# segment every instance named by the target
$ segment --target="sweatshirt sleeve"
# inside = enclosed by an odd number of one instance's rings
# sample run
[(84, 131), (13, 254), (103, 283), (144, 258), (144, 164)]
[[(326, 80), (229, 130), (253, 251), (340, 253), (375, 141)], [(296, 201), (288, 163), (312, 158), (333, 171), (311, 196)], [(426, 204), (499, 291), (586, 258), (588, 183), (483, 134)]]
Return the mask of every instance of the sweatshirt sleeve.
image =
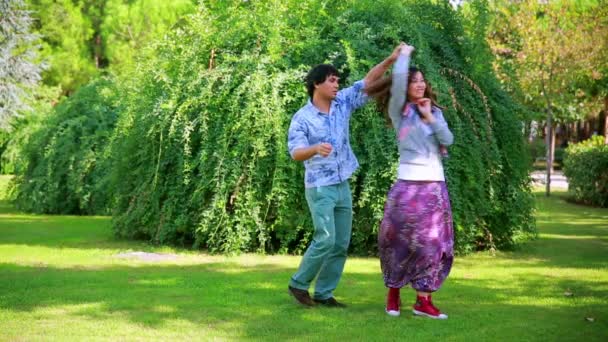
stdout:
[(410, 57), (403, 54), (399, 54), (392, 71), (392, 82), (388, 107), (388, 113), (394, 128), (398, 131), (401, 121), (402, 115), (402, 111), (405, 105)]
[(435, 122), (431, 123), (431, 127), (440, 144), (446, 146), (452, 145), (454, 140), (453, 135), (448, 126), (443, 115), (441, 110), (435, 107), (433, 110), (433, 114), (435, 118)]

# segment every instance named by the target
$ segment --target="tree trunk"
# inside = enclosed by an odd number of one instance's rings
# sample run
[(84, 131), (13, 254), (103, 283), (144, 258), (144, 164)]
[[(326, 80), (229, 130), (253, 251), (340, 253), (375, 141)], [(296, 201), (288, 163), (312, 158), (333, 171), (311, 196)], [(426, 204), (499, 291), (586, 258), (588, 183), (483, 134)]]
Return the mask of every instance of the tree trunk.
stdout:
[(1, 144), (3, 145), (0, 145), (0, 175), (5, 174), (5, 172), (3, 164), (2, 165), (3, 159), (3, 155), (6, 148), (5, 149), (5, 144)]
[(574, 122), (570, 124), (570, 131), (572, 136), (571, 141), (575, 143), (578, 142), (577, 130), (577, 126), (576, 122)]
[(564, 125), (562, 124), (555, 124), (553, 130), (554, 134), (553, 141), (553, 150), (555, 147), (555, 145), (561, 146), (563, 143), (564, 138), (565, 134)]
[(603, 119), (604, 117), (603, 126), (603, 132), (605, 144), (607, 144), (608, 146), (608, 97), (607, 95), (604, 99), (604, 104)]
[(101, 54), (102, 49), (102, 45), (101, 34), (97, 34), (94, 39), (94, 48), (93, 46), (94, 54), (94, 59), (96, 68), (99, 69), (101, 66), (102, 52)]
[(90, 43), (90, 47), (95, 65), (98, 69), (106, 68), (108, 65), (108, 61), (105, 50), (104, 42), (102, 38), (102, 30), (103, 18), (105, 14), (105, 8), (107, 0), (91, 0), (87, 1), (84, 9), (92, 24), (93, 30), (93, 35)]
[(589, 120), (585, 119), (584, 122), (584, 140), (585, 140), (589, 139), (591, 135), (590, 124)]
[(594, 118), (588, 118), (589, 126), (590, 137), (591, 137), (595, 134), (597, 134), (597, 120)]
[(551, 156), (551, 173), (554, 173), (555, 169), (554, 170), (555, 160), (555, 147), (557, 139), (556, 137), (557, 133), (557, 129), (556, 126), (558, 125), (554, 125), (551, 129), (551, 133), (552, 133), (550, 150)]
[(546, 184), (546, 197), (550, 196), (550, 192), (551, 188), (550, 186), (551, 182), (551, 176), (553, 169), (553, 151), (554, 141), (553, 116), (550, 104), (547, 109), (547, 120), (546, 149)]
[(540, 126), (538, 121), (532, 120), (530, 123), (529, 141), (531, 143), (537, 139), (539, 135), (539, 126)]

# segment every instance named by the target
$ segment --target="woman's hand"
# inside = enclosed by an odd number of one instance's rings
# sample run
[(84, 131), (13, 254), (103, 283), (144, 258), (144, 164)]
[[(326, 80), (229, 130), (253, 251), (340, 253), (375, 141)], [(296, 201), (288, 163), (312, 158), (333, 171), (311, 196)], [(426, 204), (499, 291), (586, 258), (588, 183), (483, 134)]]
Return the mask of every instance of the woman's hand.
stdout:
[(416, 102), (418, 110), (422, 116), (422, 117), (425, 121), (429, 123), (433, 123), (435, 120), (434, 116), (432, 115), (431, 106), (431, 100), (427, 98), (423, 98), (418, 100)]
[(402, 43), (401, 49), (400, 52), (405, 55), (407, 56), (411, 56), (411, 55), (415, 49), (414, 47), (405, 43)]
[(396, 61), (400, 53), (406, 55), (406, 56), (410, 56), (411, 54), (415, 49), (413, 46), (409, 45), (404, 42), (401, 42), (393, 51), (389, 57), (389, 60), (392, 62)]

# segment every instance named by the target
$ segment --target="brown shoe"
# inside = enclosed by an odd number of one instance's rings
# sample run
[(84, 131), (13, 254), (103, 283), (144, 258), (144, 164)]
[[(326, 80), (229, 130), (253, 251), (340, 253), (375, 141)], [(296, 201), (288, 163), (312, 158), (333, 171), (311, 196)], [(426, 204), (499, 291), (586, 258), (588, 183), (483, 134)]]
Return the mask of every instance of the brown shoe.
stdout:
[(311, 298), (308, 292), (309, 291), (299, 289), (289, 286), (288, 287), (288, 291), (291, 296), (293, 296), (298, 303), (306, 307), (311, 307), (315, 306), (315, 304)]
[(346, 305), (337, 301), (334, 297), (331, 297), (327, 299), (313, 299), (314, 302), (318, 304), (322, 305), (326, 307), (343, 308), (347, 307)]

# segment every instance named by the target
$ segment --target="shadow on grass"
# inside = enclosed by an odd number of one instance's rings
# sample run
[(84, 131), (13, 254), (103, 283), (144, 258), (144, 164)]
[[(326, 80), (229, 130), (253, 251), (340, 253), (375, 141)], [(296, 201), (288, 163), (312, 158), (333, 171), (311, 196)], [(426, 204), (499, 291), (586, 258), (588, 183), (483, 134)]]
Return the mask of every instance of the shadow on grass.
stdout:
[(117, 238), (113, 235), (110, 216), (80, 216), (27, 214), (16, 210), (6, 201), (0, 201), (0, 245), (5, 244), (48, 247), (53, 248), (102, 249), (114, 249), (135, 248), (148, 251), (156, 247), (143, 241), (136, 241)]
[(12, 205), (9, 201), (5, 200), (0, 200), (0, 215), (4, 215), (17, 214), (19, 213)]
[[(286, 293), (286, 283), (294, 269), (270, 264), (260, 264), (248, 267), (234, 263), (215, 263), (200, 265), (115, 266), (98, 269), (25, 266), (0, 263), (0, 309), (15, 312), (34, 312), (42, 319), (53, 319), (55, 309), (68, 317), (58, 318), (73, 321), (83, 318), (106, 321), (124, 320), (153, 329), (162, 330), (176, 320), (185, 320), (197, 326), (203, 326), (218, 335), (204, 337), (211, 340), (215, 336), (231, 336), (250, 339), (270, 338), (277, 339), (316, 340), (351, 339), (358, 340), (392, 340), (406, 328), (408, 339), (448, 338), (462, 340), (529, 339), (572, 339), (584, 337), (588, 340), (600, 340), (608, 327), (608, 309), (605, 304), (608, 300), (608, 282), (595, 282), (583, 279), (567, 280), (526, 273), (509, 280), (450, 278), (434, 299), (452, 317), (446, 322), (411, 317), (407, 312), (414, 295), (412, 291), (403, 291), (404, 315), (397, 320), (384, 315), (384, 288), (380, 274), (346, 272), (337, 295), (350, 305), (348, 309), (304, 308), (298, 307)], [(585, 316), (597, 317), (598, 321), (593, 326), (584, 321)], [(563, 298), (564, 289), (571, 289), (576, 295), (572, 298)]]
[[(350, 305), (346, 310), (316, 309), (308, 310), (296, 306), (286, 292), (287, 281), (295, 269), (271, 264), (255, 264), (251, 266), (230, 262), (189, 265), (162, 264), (129, 266), (79, 267), (64, 268), (0, 263), (0, 313), (34, 314), (37, 319), (77, 323), (81, 318), (104, 322), (125, 321), (159, 331), (169, 328), (177, 320), (186, 321), (195, 326), (204, 326), (211, 335), (200, 338), (210, 340), (227, 336), (246, 339), (301, 340), (492, 340), (608, 340), (608, 283), (605, 276), (591, 279), (549, 274), (548, 267), (555, 267), (605, 270), (607, 266), (607, 211), (561, 203), (559, 198), (537, 199), (544, 211), (554, 216), (539, 217), (540, 238), (523, 246), (519, 252), (504, 253), (483, 271), (497, 273), (497, 279), (480, 278), (475, 274), (466, 274), (466, 269), (479, 269), (474, 258), (457, 259), (455, 267), (459, 276), (450, 277), (443, 288), (434, 297), (438, 305), (451, 316), (446, 323), (413, 317), (406, 312), (413, 298), (412, 291), (403, 295), (404, 315), (397, 320), (384, 315), (384, 288), (379, 270), (366, 273), (356, 269), (346, 270), (336, 295)], [(133, 242), (116, 240), (112, 237), (109, 218), (27, 215), (0, 208), (0, 244), (88, 249), (135, 247)], [(563, 297), (566, 289), (574, 293), (574, 297)], [(596, 323), (585, 322), (584, 317), (595, 317)], [(524, 268), (514, 273), (503, 267)]]

